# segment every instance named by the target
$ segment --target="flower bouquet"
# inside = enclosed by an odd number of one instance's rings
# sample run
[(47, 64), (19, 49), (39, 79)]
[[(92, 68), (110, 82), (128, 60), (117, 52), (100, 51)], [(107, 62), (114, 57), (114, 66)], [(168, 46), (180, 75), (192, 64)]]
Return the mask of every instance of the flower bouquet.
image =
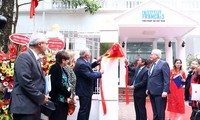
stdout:
[(0, 100), (0, 120), (12, 120), (13, 119), (12, 114), (10, 114), (8, 110), (10, 101), (9, 99), (5, 100)]
[(23, 45), (14, 44), (10, 44), (8, 45), (9, 53), (5, 54), (2, 50), (0, 53), (0, 92), (3, 93), (0, 97), (0, 120), (12, 120), (12, 113), (11, 115), (8, 111), (10, 100), (10, 95), (13, 88), (14, 78), (14, 64), (16, 56), (22, 52), (25, 52), (23, 51), (27, 50), (27, 46)]

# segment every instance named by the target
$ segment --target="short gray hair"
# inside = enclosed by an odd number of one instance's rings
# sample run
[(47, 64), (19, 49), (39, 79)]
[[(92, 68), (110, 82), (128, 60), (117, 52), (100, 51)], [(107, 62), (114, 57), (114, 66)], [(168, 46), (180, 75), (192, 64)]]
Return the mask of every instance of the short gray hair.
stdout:
[(151, 53), (151, 54), (155, 54), (159, 57), (157, 58), (160, 58), (162, 57), (162, 53), (160, 49), (153, 49)]
[(90, 49), (89, 48), (85, 48), (81, 50), (80, 51), (80, 55), (79, 53), (80, 57), (85, 57), (85, 56), (90, 54)]
[(33, 33), (30, 38), (29, 45), (30, 46), (34, 46), (38, 44), (40, 42), (44, 42), (46, 40), (46, 36), (42, 33)]

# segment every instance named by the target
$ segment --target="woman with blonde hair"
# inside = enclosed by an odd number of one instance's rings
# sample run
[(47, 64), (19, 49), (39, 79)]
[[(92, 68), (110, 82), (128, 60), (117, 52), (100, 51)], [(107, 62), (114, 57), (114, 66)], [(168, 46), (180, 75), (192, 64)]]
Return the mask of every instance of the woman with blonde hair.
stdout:
[(75, 52), (72, 50), (67, 50), (68, 54), (69, 52), (70, 58), (69, 64), (72, 69), (74, 68), (75, 64)]
[(69, 55), (69, 62), (64, 68), (64, 69), (67, 74), (69, 78), (69, 84), (71, 91), (71, 95), (69, 99), (68, 97), (69, 108), (68, 115), (74, 114), (73, 113), (75, 109), (75, 102), (76, 104), (75, 94), (76, 78), (76, 76), (73, 70), (75, 63), (75, 52), (71, 50), (66, 50), (66, 51)]

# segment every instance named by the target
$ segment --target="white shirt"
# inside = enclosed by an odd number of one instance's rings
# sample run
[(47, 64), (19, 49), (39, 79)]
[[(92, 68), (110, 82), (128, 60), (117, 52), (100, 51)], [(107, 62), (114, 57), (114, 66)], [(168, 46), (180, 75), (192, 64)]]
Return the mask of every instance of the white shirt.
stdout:
[(41, 58), (38, 56), (34, 50), (30, 49), (33, 53), (36, 59), (36, 61)]

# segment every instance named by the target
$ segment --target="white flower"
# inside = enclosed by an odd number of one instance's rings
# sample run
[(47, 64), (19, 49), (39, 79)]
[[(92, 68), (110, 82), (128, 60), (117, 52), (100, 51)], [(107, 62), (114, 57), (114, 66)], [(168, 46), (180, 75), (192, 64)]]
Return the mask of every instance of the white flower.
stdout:
[(14, 63), (11, 63), (11, 68), (14, 69)]
[(4, 110), (6, 110), (8, 108), (7, 105), (3, 105), (2, 108)]
[(8, 86), (9, 83), (7, 82), (3, 82), (4, 87), (5, 86)]
[(5, 76), (1, 76), (1, 78), (0, 79), (3, 80), (5, 79)]

